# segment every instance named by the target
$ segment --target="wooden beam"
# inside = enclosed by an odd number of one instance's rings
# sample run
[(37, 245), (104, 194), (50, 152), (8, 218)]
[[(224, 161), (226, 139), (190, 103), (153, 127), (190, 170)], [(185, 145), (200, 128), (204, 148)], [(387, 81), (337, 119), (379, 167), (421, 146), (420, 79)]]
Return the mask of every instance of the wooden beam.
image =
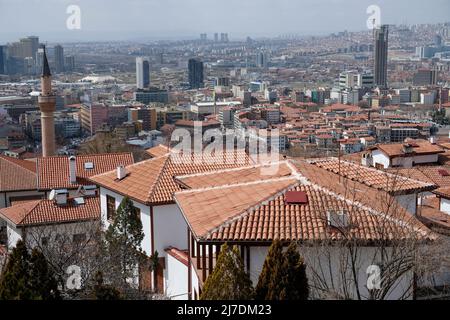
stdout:
[(200, 260), (201, 258), (200, 245), (197, 241), (196, 244), (196, 252), (197, 264), (196, 262), (197, 266), (197, 269), (200, 269), (200, 262), (201, 262)]
[(213, 269), (213, 245), (209, 245), (208, 248), (208, 255), (209, 253), (208, 260), (208, 275), (212, 273)]
[(203, 282), (205, 282), (206, 278), (206, 273), (207, 269), (206, 264), (206, 245), (202, 245), (202, 272)]

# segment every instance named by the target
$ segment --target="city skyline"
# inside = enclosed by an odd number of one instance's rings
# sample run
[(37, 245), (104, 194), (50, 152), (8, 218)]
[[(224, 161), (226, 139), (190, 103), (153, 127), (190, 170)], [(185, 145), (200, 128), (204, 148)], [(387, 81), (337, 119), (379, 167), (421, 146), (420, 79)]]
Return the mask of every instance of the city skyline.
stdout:
[[(443, 0), (433, 0), (426, 3), (419, 1), (397, 1), (393, 3), (388, 1), (352, 0), (317, 1), (283, 1), (275, 3), (266, 0), (257, 2), (252, 0), (241, 3), (211, 3), (203, 0), (179, 1), (175, 0), (167, 1), (148, 1), (138, 0), (122, 2), (100, 0), (90, 1), (81, 0), (74, 3), (81, 8), (81, 30), (68, 30), (65, 23), (69, 16), (66, 12), (67, 6), (72, 5), (71, 1), (40, 0), (24, 1), (0, 0), (0, 42), (7, 42), (29, 34), (31, 30), (49, 41), (63, 41), (128, 40), (133, 41), (186, 39), (198, 37), (200, 33), (208, 33), (208, 39), (213, 39), (214, 33), (228, 32), (231, 39), (243, 39), (247, 36), (256, 37), (274, 37), (284, 34), (296, 34), (302, 36), (327, 34), (339, 31), (361, 31), (367, 28), (367, 20), (370, 16), (366, 11), (371, 4), (381, 7), (381, 24), (409, 24), (444, 23), (449, 18), (445, 13), (450, 11), (450, 2)], [(43, 16), (52, 16), (52, 19), (39, 19)], [(247, 13), (252, 11), (252, 19), (248, 19)], [(403, 13), (406, 7), (408, 12), (407, 19)], [(214, 15), (220, 11), (220, 16)]]

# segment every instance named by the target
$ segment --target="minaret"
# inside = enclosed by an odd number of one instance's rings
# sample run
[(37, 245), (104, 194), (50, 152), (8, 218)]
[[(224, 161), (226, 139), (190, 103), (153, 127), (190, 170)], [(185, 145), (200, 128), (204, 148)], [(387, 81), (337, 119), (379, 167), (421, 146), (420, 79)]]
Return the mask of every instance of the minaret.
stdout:
[(51, 156), (55, 154), (55, 137), (54, 116), (54, 112), (56, 108), (56, 98), (52, 91), (52, 85), (51, 83), (52, 79), (50, 70), (46, 54), (45, 48), (44, 46), (43, 63), (43, 71), (41, 77), (41, 94), (38, 99), (39, 106), (41, 113), (42, 146), (42, 156), (45, 157)]

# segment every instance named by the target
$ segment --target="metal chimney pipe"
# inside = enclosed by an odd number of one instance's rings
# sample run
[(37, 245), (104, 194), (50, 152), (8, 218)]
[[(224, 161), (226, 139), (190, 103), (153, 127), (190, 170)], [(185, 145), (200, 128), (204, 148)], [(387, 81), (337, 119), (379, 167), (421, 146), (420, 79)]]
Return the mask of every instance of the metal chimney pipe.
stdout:
[(72, 184), (76, 184), (77, 181), (76, 176), (76, 157), (74, 156), (70, 156), (69, 159), (69, 175), (70, 183)]

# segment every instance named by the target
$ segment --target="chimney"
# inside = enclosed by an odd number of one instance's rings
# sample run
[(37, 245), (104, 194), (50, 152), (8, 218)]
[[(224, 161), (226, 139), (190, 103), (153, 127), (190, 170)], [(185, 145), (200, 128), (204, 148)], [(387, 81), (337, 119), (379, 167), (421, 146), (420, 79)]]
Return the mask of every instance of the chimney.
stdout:
[(76, 182), (76, 157), (74, 156), (70, 156), (69, 159), (69, 179), (71, 184), (75, 184)]
[(406, 144), (403, 144), (403, 150), (402, 150), (404, 154), (409, 154), (413, 152), (414, 150), (412, 145), (408, 143), (404, 143)]
[(121, 180), (126, 177), (127, 173), (127, 172), (126, 168), (122, 165), (121, 165), (117, 167), (117, 180)]

